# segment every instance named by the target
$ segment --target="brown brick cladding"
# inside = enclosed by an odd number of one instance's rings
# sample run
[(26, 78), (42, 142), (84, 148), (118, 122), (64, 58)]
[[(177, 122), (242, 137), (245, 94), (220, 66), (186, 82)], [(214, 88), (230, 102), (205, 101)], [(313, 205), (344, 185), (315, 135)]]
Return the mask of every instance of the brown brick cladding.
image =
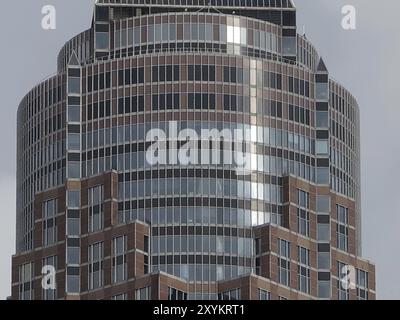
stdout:
[[(35, 273), (34, 288), (34, 299), (41, 299), (42, 294), (40, 273), (44, 257), (57, 255), (58, 267), (57, 280), (58, 298), (77, 299), (109, 299), (114, 295), (126, 292), (128, 299), (134, 299), (135, 289), (151, 286), (152, 299), (166, 299), (169, 286), (187, 292), (195, 291), (194, 284), (189, 284), (181, 279), (162, 273), (144, 275), (144, 258), (146, 254), (144, 246), (144, 236), (150, 236), (150, 226), (140, 222), (135, 222), (124, 225), (116, 225), (118, 176), (116, 172), (109, 172), (80, 182), (68, 183), (67, 188), (81, 188), (81, 295), (77, 297), (65, 297), (65, 209), (65, 187), (38, 194), (35, 199), (35, 251), (13, 257), (12, 282), (12, 298), (18, 300), (18, 266), (33, 260)], [(283, 200), (284, 204), (284, 227), (266, 225), (254, 227), (254, 238), (261, 238), (260, 276), (252, 275), (221, 282), (211, 286), (207, 285), (207, 289), (214, 288), (215, 292), (223, 292), (240, 287), (242, 299), (258, 299), (258, 288), (270, 291), (272, 300), (282, 297), (289, 299), (311, 299), (317, 297), (317, 249), (316, 230), (317, 226), (316, 205), (316, 194), (331, 195), (331, 266), (332, 298), (337, 297), (337, 260), (369, 272), (369, 299), (375, 299), (375, 266), (367, 261), (361, 259), (356, 256), (355, 233), (355, 202), (330, 192), (329, 188), (322, 188), (288, 175), (284, 180)], [(105, 203), (104, 207), (105, 227), (104, 232), (88, 233), (88, 218), (87, 199), (88, 189), (98, 185), (104, 185)], [(128, 281), (114, 286), (111, 282), (111, 249), (112, 239), (126, 234), (128, 241), (127, 255)], [(88, 292), (88, 247), (100, 241), (104, 241), (104, 288)], [(58, 198), (57, 230), (57, 245), (42, 249), (42, 202), (55, 198)], [(310, 250), (311, 284), (310, 295), (306, 295), (298, 291), (297, 270), (297, 246), (301, 246)], [(308, 192), (310, 196), (310, 238), (297, 234), (297, 213), (296, 208), (298, 189)], [(349, 253), (336, 249), (336, 204), (349, 208)], [(278, 238), (291, 242), (290, 288), (278, 284)], [(357, 299), (356, 290), (350, 290), (350, 299)], [(195, 287), (199, 291), (199, 284)]]

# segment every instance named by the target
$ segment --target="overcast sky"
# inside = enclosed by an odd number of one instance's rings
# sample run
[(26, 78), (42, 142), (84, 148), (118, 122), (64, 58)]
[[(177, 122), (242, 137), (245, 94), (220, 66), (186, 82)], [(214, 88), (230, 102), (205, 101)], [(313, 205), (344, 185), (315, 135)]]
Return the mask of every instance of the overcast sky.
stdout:
[[(400, 41), (398, 35), (400, 28), (396, 23), (400, 9), (400, 0), (295, 0), (298, 12), (299, 33), (305, 28), (307, 36), (313, 43), (325, 61), (331, 75), (346, 87), (357, 97), (361, 111), (362, 181), (363, 232), (362, 236), (363, 257), (375, 261), (377, 273), (377, 294), (379, 299), (400, 299), (400, 208), (397, 198), (400, 194), (400, 189), (396, 182), (400, 180), (398, 166), (400, 162), (399, 122), (400, 112), (398, 95), (400, 91), (399, 73)], [(0, 65), (0, 88), (1, 92), (0, 131), (0, 206), (2, 218), (0, 225), (0, 299), (6, 298), (10, 293), (11, 256), (15, 251), (15, 154), (16, 110), (22, 97), (43, 78), (56, 72), (56, 58), (59, 50), (67, 40), (90, 26), (94, 0), (2, 0), (2, 9), (0, 13), (0, 38), (2, 42)], [(45, 31), (41, 28), (41, 8), (48, 4), (55, 5), (57, 12), (57, 30)], [(357, 13), (357, 30), (346, 31), (341, 28), (341, 7), (348, 4), (355, 6)]]

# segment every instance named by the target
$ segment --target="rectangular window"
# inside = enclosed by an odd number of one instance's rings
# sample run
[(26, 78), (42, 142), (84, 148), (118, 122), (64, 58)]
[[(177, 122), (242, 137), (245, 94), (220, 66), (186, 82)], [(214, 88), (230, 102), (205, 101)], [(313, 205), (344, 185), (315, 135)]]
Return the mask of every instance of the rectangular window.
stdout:
[(68, 274), (67, 277), (67, 292), (70, 293), (79, 293), (80, 291), (80, 278), (79, 274)]
[(69, 133), (68, 136), (68, 150), (71, 151), (80, 151), (80, 134), (78, 133)]
[(89, 222), (89, 232), (95, 232), (103, 229), (104, 217), (104, 185), (98, 185), (100, 186), (93, 187), (88, 190), (88, 200)]
[(236, 289), (235, 289), (221, 293), (218, 294), (218, 300), (240, 300), (241, 298), (241, 290), (242, 289), (238, 288)]
[(321, 128), (325, 128), (329, 127), (329, 117), (328, 112), (316, 112), (316, 127)]
[(68, 79), (68, 93), (71, 94), (80, 94), (81, 90), (80, 89), (80, 78), (70, 77)]
[(80, 208), (80, 191), (78, 190), (69, 190), (67, 194), (68, 202), (68, 207), (71, 208)]
[(57, 207), (57, 203), (56, 199), (46, 201), (42, 205), (43, 230), (43, 246), (47, 246), (52, 245), (57, 242), (57, 232), (56, 221)]
[(138, 300), (151, 300), (151, 287), (143, 287), (145, 288), (136, 289), (135, 296), (137, 301)]
[[(56, 295), (56, 291), (55, 274), (53, 279), (51, 276), (46, 284), (49, 287), (43, 288), (42, 292), (42, 296), (43, 300), (54, 300), (58, 297)], [(55, 271), (57, 267), (56, 262), (56, 256), (52, 256), (44, 258), (43, 257), (42, 263), (42, 267), (45, 267), (50, 269), (54, 268)], [(48, 270), (47, 273), (48, 275)]]
[(367, 300), (368, 298), (368, 272), (365, 271), (360, 269), (357, 269), (357, 277), (356, 281), (357, 287), (357, 296), (359, 300)]
[(93, 290), (102, 287), (104, 282), (103, 257), (104, 259), (104, 246), (103, 242), (100, 242), (89, 246), (88, 254), (89, 254), (88, 260), (89, 264), (88, 266), (89, 284), (89, 290)]
[(318, 297), (322, 299), (330, 299), (331, 297), (331, 285), (330, 281), (325, 281), (319, 280), (318, 283)]
[(349, 300), (349, 289), (343, 286), (342, 280), (346, 275), (347, 277), (346, 270), (346, 264), (339, 261), (337, 261), (338, 274), (337, 275), (338, 278), (337, 283), (337, 289), (338, 295), (337, 299), (340, 300)]
[(68, 164), (68, 178), (74, 179), (78, 179), (81, 177), (80, 168), (80, 162), (74, 161), (69, 161)]
[(68, 106), (68, 122), (80, 122), (80, 106), (76, 105), (72, 105)]
[(69, 216), (67, 220), (67, 235), (70, 236), (79, 236), (80, 234), (80, 220), (79, 216), (77, 217), (71, 217)]
[(343, 206), (338, 205), (336, 206), (337, 218), (337, 227), (336, 231), (337, 241), (337, 248), (344, 251), (348, 252), (348, 239), (349, 235), (348, 216), (348, 208), (343, 207)]
[[(79, 265), (80, 263), (80, 254), (79, 239), (70, 239), (69, 242), (67, 249), (67, 264), (72, 265)], [(72, 241), (70, 240), (77, 240), (77, 243), (75, 244), (71, 244)]]
[(317, 184), (325, 185), (329, 184), (330, 178), (329, 168), (317, 167), (316, 170), (316, 180)]
[(329, 153), (329, 145), (328, 140), (316, 140), (315, 143), (315, 151), (317, 155), (328, 155)]
[(326, 83), (316, 83), (316, 99), (319, 100), (328, 100), (328, 84)]
[(125, 293), (121, 293), (123, 294), (119, 294), (112, 296), (112, 300), (127, 300), (127, 294)]
[(330, 241), (330, 225), (328, 224), (322, 223), (318, 223), (317, 226), (317, 240), (320, 241)]
[(117, 237), (113, 239), (112, 255), (113, 255), (112, 266), (112, 282), (115, 283), (121, 282), (127, 280), (127, 264), (126, 260), (127, 248), (127, 236), (120, 236), (122, 237)]
[(298, 202), (299, 208), (297, 208), (298, 233), (308, 237), (309, 236), (310, 224), (310, 219), (308, 210), (309, 208), (309, 193), (306, 192), (302, 190), (298, 189)]
[(309, 237), (310, 225), (310, 221), (309, 212), (305, 210), (298, 208), (297, 211), (298, 232), (298, 233), (307, 237)]
[(310, 292), (310, 271), (311, 273), (310, 264), (310, 251), (304, 247), (298, 246), (298, 289), (302, 292), (309, 294)]
[(326, 195), (317, 195), (316, 201), (317, 211), (320, 213), (330, 213), (330, 196)]
[(19, 266), (19, 300), (33, 300), (33, 276), (34, 278), (33, 264), (34, 263), (30, 262), (23, 265)]
[(298, 204), (300, 207), (308, 209), (309, 207), (309, 194), (306, 192), (302, 190), (298, 189)]
[(106, 32), (96, 32), (96, 48), (101, 50), (105, 50), (109, 48), (109, 34)]
[(329, 270), (330, 270), (331, 266), (330, 261), (330, 252), (318, 252), (317, 261), (318, 269)]
[(259, 291), (259, 300), (270, 300), (271, 296), (270, 298), (270, 292), (262, 289), (257, 290)]
[(279, 269), (278, 278), (278, 282), (286, 286), (290, 286), (290, 243), (287, 241), (280, 239), (278, 239), (278, 263)]

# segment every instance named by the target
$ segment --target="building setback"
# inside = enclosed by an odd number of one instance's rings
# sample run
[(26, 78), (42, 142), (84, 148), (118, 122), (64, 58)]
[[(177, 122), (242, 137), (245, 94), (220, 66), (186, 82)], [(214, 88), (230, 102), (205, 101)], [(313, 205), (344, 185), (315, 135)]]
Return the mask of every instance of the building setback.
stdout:
[[(309, 40), (296, 32), (296, 10), (291, 0), (206, 0), (98, 0), (95, 5), (91, 28), (67, 42), (59, 53), (57, 74), (40, 83), (24, 97), (18, 109), (17, 150), (17, 251), (12, 260), (12, 299), (233, 299), (375, 299), (375, 266), (361, 257), (360, 153), (358, 104), (352, 94), (330, 77), (328, 69)], [(227, 129), (248, 131), (243, 145), (249, 146), (251, 160), (244, 173), (233, 164), (215, 163), (178, 163), (150, 164), (145, 156), (152, 142), (145, 138), (150, 129), (168, 130), (171, 121), (181, 130)], [(42, 286), (43, 266), (54, 266), (56, 289)], [(341, 284), (347, 266), (355, 284), (349, 288)], [(200, 155), (210, 148), (211, 141), (196, 142)], [(184, 141), (167, 141), (166, 150), (177, 150)], [(219, 155), (230, 143), (217, 143)]]

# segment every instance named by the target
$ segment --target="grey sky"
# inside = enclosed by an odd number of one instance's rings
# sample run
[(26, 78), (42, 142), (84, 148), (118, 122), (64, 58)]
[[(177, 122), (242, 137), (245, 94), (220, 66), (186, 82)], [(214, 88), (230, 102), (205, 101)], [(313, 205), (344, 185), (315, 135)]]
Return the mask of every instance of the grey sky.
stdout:
[[(400, 111), (397, 101), (400, 88), (399, 73), (400, 42), (398, 35), (400, 28), (396, 23), (400, 9), (400, 1), (393, 0), (295, 0), (298, 11), (299, 32), (305, 27), (307, 36), (313, 43), (323, 57), (332, 76), (345, 86), (357, 97), (361, 112), (363, 230), (363, 257), (374, 261), (377, 269), (377, 293), (379, 299), (400, 299), (400, 257), (398, 245), (400, 241), (400, 210), (397, 198), (400, 194), (400, 189), (396, 182), (400, 180), (400, 174), (396, 168), (400, 161), (400, 145), (398, 138)], [(2, 102), (0, 116), (0, 145), (2, 152), (0, 159), (0, 206), (2, 217), (0, 225), (0, 300), (10, 295), (11, 256), (15, 249), (15, 152), (16, 112), (20, 100), (32, 87), (45, 77), (56, 72), (56, 58), (59, 50), (65, 42), (78, 33), (90, 26), (93, 0), (3, 0), (3, 8), (0, 12), (0, 36), (2, 40), (0, 85)], [(355, 5), (357, 12), (357, 31), (346, 31), (341, 28), (341, 7), (347, 4)], [(48, 4), (55, 5), (57, 12), (57, 30), (45, 32), (41, 27), (41, 8)]]

